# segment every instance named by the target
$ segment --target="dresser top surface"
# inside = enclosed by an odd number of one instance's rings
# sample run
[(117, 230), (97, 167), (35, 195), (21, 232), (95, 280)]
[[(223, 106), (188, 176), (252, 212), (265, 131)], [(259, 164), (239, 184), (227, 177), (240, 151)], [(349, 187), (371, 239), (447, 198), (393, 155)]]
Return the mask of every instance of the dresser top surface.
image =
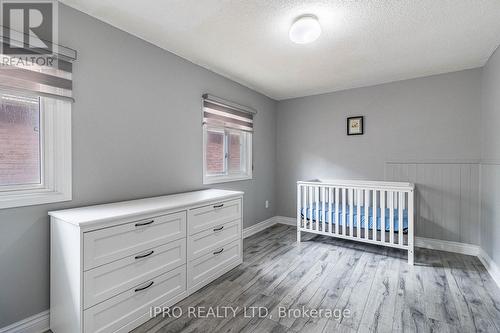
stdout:
[(204, 190), (134, 200), (111, 203), (70, 209), (49, 212), (50, 216), (75, 225), (82, 226), (108, 220), (113, 220), (138, 216), (146, 214), (154, 213), (171, 210), (206, 204), (216, 201), (239, 197), (245, 193), (239, 191), (235, 191), (212, 189)]

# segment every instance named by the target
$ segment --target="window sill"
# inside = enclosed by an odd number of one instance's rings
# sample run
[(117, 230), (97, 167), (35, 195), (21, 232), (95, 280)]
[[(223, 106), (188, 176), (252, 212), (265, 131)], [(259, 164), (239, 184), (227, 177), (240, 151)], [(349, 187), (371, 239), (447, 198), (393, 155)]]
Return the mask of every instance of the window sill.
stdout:
[(0, 209), (38, 205), (51, 203), (69, 201), (73, 199), (71, 193), (67, 193), (50, 191), (38, 191), (36, 192), (26, 193), (12, 194), (12, 191), (8, 194), (0, 195)]
[(204, 185), (222, 183), (233, 182), (238, 181), (251, 180), (253, 176), (249, 175), (244, 175), (246, 176), (220, 176), (204, 177), (203, 182)]

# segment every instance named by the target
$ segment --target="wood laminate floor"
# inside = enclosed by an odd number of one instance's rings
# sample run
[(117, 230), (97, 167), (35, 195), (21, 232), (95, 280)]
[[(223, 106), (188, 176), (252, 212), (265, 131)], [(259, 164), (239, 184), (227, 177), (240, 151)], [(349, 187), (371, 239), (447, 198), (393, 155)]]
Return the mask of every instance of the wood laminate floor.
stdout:
[[(500, 291), (478, 259), (474, 257), (445, 252), (417, 249), (414, 266), (408, 266), (405, 252), (397, 250), (303, 233), (302, 243), (297, 246), (295, 228), (283, 225), (277, 225), (244, 240), (244, 263), (178, 304), (183, 313), (179, 318), (157, 316), (132, 332), (137, 333), (198, 332), (500, 332)], [(336, 312), (318, 318), (280, 315), (280, 309), (292, 309), (297, 316), (302, 309), (329, 309)], [(251, 307), (264, 307), (270, 312), (265, 317), (251, 316)], [(210, 309), (219, 310), (220, 319), (210, 315), (206, 318), (195, 317)], [(337, 321), (336, 316), (343, 311), (346, 315)], [(224, 307), (226, 307), (228, 316), (224, 316)]]

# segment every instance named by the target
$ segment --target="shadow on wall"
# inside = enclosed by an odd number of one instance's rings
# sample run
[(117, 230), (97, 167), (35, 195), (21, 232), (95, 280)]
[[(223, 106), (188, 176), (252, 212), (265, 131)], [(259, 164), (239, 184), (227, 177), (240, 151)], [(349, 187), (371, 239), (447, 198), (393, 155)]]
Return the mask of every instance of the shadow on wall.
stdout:
[(445, 209), (446, 203), (454, 203), (455, 206), (459, 206), (461, 199), (459, 194), (451, 192), (437, 186), (421, 184), (416, 183), (415, 186), (416, 228), (416, 236), (446, 240), (459, 242), (462, 241), (459, 230), (460, 216), (460, 207), (457, 209)]

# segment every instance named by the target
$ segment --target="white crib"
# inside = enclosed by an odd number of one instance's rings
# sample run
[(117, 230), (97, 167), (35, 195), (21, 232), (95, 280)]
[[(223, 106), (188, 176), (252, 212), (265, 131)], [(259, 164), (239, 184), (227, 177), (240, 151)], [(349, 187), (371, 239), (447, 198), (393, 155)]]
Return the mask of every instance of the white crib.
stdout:
[(313, 181), (297, 181), (297, 242), (301, 242), (301, 231), (306, 232), (402, 249), (408, 251), (408, 264), (413, 265), (414, 261), (414, 184), (398, 182), (327, 180), (329, 181), (315, 180)]

